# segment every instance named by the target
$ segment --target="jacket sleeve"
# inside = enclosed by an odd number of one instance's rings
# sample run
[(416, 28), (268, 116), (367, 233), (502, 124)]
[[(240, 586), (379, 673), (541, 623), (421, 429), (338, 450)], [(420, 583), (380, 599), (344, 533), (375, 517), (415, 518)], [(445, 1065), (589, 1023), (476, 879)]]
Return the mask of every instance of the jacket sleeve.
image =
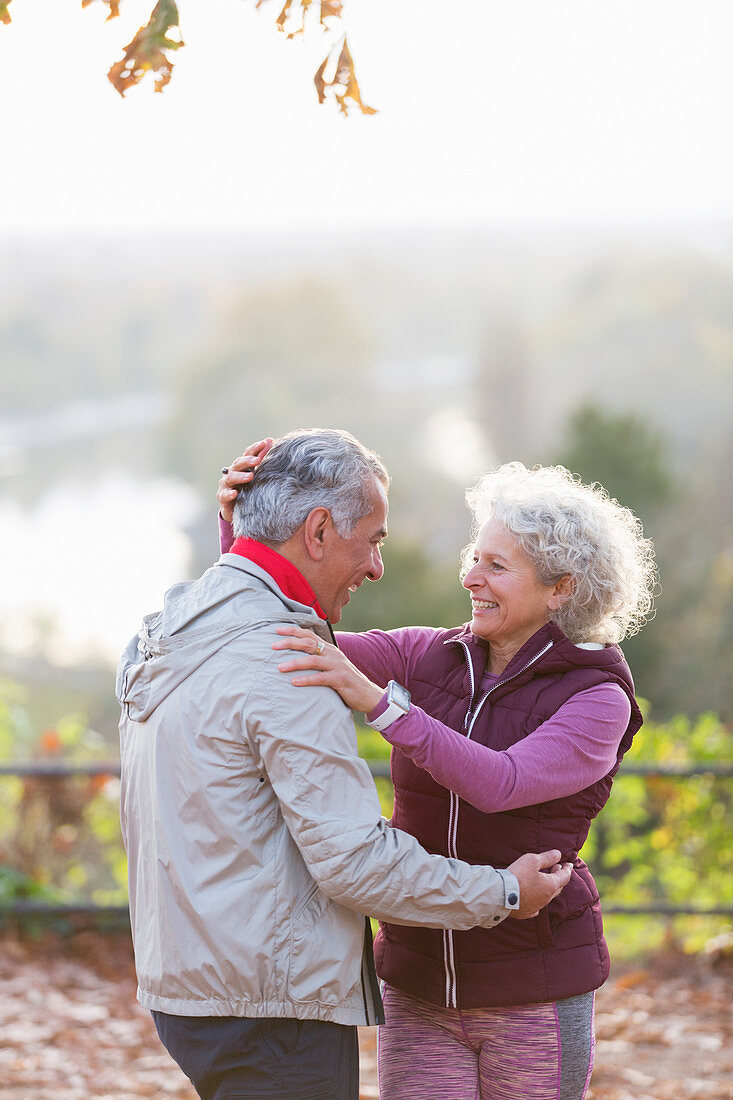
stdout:
[(382, 817), (377, 793), (366, 763), (358, 757), (355, 731), (350, 712), (331, 688), (295, 688), (271, 660), (248, 697), (243, 719), (254, 753), (272, 785), (288, 829), (298, 847), (310, 873), (324, 893), (345, 906), (389, 922), (439, 928), (467, 929), (478, 925), (490, 928), (507, 915), (505, 891), (517, 885), (513, 875), (503, 875), (491, 868), (426, 853), (412, 836), (387, 826)]

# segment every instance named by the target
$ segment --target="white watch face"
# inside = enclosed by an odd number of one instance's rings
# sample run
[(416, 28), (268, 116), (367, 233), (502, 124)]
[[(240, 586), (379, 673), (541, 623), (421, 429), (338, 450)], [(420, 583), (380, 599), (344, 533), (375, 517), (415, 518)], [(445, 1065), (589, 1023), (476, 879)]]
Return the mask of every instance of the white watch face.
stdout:
[(388, 703), (394, 703), (402, 710), (406, 713), (410, 710), (410, 692), (402, 685), (394, 681), (390, 681), (388, 695)]

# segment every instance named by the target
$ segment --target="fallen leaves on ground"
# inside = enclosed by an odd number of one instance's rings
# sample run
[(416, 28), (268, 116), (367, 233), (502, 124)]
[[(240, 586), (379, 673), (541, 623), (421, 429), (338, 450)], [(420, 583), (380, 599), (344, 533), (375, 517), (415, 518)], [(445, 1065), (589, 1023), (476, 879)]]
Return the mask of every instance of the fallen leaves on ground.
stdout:
[(730, 1009), (733, 991), (733, 966), (730, 959), (722, 956), (715, 965), (705, 958), (678, 956), (659, 957), (644, 969), (626, 969), (598, 992), (596, 1024), (597, 1039), (595, 1068), (587, 1100), (733, 1100), (733, 1014)]
[[(196, 1100), (194, 1091), (159, 1043), (148, 1012), (137, 1005), (129, 937), (82, 931), (66, 940), (22, 941), (10, 937), (0, 942), (0, 980), (2, 987), (0, 1066), (0, 1100), (131, 1100), (145, 1096), (162, 1100)], [(638, 968), (621, 971), (599, 992), (597, 1004), (597, 1062), (588, 1100), (733, 1100), (733, 965), (728, 957), (713, 965), (704, 959), (668, 956)], [(375, 1029), (361, 1030), (361, 1100), (377, 1100)]]

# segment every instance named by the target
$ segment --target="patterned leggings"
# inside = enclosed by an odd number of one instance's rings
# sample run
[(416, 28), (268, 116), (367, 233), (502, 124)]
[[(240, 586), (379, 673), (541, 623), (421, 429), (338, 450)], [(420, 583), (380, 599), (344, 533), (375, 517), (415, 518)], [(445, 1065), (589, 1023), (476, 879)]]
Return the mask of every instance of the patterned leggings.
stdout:
[(435, 1006), (385, 985), (384, 996), (386, 1023), (379, 1030), (379, 1076), (380, 1100), (500, 1100), (583, 1100), (589, 1084), (594, 1054), (594, 996), (592, 992), (554, 1002), (515, 1007), (456, 1010)]

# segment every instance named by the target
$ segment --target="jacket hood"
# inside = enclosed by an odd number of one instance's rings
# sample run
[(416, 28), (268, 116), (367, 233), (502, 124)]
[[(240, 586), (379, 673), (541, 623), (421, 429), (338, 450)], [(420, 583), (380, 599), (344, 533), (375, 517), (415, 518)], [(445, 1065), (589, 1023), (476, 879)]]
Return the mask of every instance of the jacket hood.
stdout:
[(198, 580), (176, 584), (165, 593), (163, 610), (145, 616), (140, 631), (128, 643), (118, 663), (116, 682), (117, 698), (131, 720), (143, 723), (153, 712), (183, 681), (237, 637), (274, 623), (291, 623), (312, 629), (327, 641), (331, 640), (328, 624), (319, 618), (313, 609), (288, 598), (265, 570), (239, 555), (226, 554)]

